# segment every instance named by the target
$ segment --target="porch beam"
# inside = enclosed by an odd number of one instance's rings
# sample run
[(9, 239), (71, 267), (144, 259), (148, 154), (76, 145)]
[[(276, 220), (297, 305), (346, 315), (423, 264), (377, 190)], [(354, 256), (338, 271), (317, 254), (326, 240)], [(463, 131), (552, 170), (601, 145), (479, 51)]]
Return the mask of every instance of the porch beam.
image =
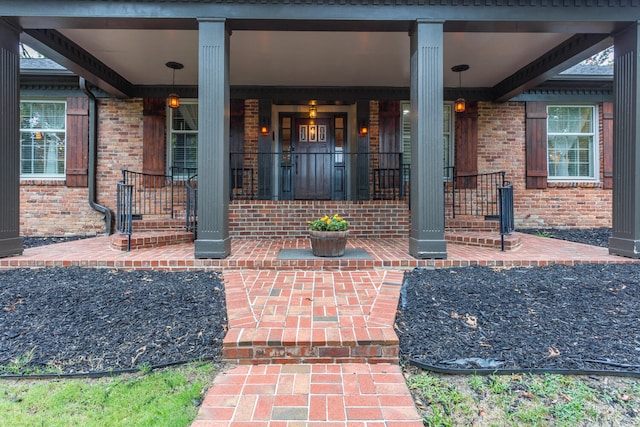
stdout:
[(410, 254), (417, 258), (446, 258), (447, 254), (444, 232), (443, 148), (442, 139), (443, 101), (443, 23), (423, 20), (418, 20), (411, 35), (410, 48), (411, 83), (411, 139), (412, 143), (411, 156), (412, 161), (410, 190), (411, 204), (411, 228), (409, 246)]
[(118, 73), (81, 47), (57, 31), (48, 29), (28, 29), (22, 35), (23, 42), (67, 69), (82, 77), (87, 81), (115, 97), (120, 98), (127, 98), (133, 96), (134, 89), (133, 85)]
[(228, 214), (230, 183), (229, 175), (230, 161), (229, 132), (230, 118), (229, 75), (229, 37), (225, 19), (200, 19), (199, 26), (198, 116), (199, 127), (198, 142), (198, 212), (197, 239), (195, 243), (195, 258), (214, 258), (219, 259), (227, 257), (231, 251)]
[(20, 236), (19, 226), (20, 222), (20, 189), (19, 182), (20, 170), (19, 117), (19, 58), (18, 51), (20, 30), (0, 19), (0, 153), (0, 216), (0, 257), (19, 255), (23, 253), (23, 240)]
[(611, 45), (611, 40), (608, 34), (577, 34), (517, 71), (493, 87), (493, 97), (496, 102), (505, 102), (527, 90), (532, 89), (561, 72)]
[(612, 236), (609, 241), (609, 253), (634, 258), (640, 258), (640, 173), (640, 105), (640, 23), (634, 23), (626, 30), (614, 36), (614, 136), (613, 153)]

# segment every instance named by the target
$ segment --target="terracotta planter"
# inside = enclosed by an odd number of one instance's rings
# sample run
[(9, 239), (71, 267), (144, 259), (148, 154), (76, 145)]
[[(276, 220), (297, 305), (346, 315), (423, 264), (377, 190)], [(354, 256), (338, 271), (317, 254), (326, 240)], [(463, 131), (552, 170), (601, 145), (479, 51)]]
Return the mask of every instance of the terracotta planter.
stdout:
[(339, 257), (344, 255), (348, 232), (349, 231), (317, 231), (309, 230), (309, 236), (311, 241), (312, 251), (314, 256), (325, 257)]

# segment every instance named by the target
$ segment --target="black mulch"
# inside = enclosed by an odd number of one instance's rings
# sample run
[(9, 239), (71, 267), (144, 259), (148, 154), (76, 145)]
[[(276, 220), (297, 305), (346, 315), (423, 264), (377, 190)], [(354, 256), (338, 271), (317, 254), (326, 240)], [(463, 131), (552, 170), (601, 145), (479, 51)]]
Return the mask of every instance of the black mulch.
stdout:
[(95, 235), (77, 235), (73, 236), (48, 236), (26, 237), (24, 239), (23, 246), (25, 249), (30, 248), (48, 245), (50, 244), (59, 243), (78, 240), (87, 238), (96, 237)]
[(515, 231), (519, 232), (570, 241), (602, 247), (608, 247), (608, 240), (611, 235), (611, 228), (572, 229), (531, 228), (533, 229), (518, 229)]
[(122, 271), (103, 269), (62, 268), (20, 269), (0, 271), (0, 366), (10, 364), (17, 359), (30, 360), (26, 366), (31, 369), (36, 367), (60, 369), (63, 373), (125, 369), (147, 365), (157, 365), (201, 358), (219, 358), (226, 327), (225, 295), (222, 281), (218, 274), (209, 272)]
[[(496, 270), (478, 267), (432, 270), (419, 269), (407, 273), (396, 324), (403, 358), (413, 358), (441, 368), (537, 368), (619, 370), (640, 371), (640, 264), (556, 266), (540, 268)], [(216, 272), (167, 272), (145, 271), (128, 272), (103, 269), (28, 269), (0, 271), (0, 367), (30, 354), (29, 367), (51, 366), (66, 372), (85, 372), (164, 364), (182, 360), (209, 357), (219, 358), (227, 321), (223, 284)], [(611, 229), (589, 230), (526, 230), (532, 233), (605, 246)], [(25, 239), (25, 247), (62, 241), (69, 238)]]
[(611, 265), (588, 264), (571, 267), (562, 265), (537, 268), (519, 268), (502, 270), (480, 267), (432, 270), (418, 269), (406, 275), (396, 323), (403, 358), (415, 359), (425, 364), (445, 369), (538, 369), (619, 370), (640, 371), (640, 264)]

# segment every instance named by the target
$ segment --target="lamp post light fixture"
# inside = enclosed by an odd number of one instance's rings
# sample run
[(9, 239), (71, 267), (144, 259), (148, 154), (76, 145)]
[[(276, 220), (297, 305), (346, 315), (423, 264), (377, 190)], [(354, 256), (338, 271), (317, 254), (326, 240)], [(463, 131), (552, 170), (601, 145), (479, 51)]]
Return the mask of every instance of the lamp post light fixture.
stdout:
[[(460, 96), (454, 103), (454, 111), (458, 113), (464, 112), (466, 108), (466, 102), (464, 98)], [(468, 70), (470, 67), (466, 64), (462, 64), (451, 67), (451, 70), (458, 73), (459, 77), (459, 89), (461, 89), (461, 73)]]
[(173, 69), (172, 92), (168, 96), (167, 100), (169, 107), (175, 109), (179, 107), (180, 103), (179, 97), (175, 90), (175, 70), (179, 70), (184, 68), (184, 65), (177, 62), (171, 61), (164, 64), (169, 68)]

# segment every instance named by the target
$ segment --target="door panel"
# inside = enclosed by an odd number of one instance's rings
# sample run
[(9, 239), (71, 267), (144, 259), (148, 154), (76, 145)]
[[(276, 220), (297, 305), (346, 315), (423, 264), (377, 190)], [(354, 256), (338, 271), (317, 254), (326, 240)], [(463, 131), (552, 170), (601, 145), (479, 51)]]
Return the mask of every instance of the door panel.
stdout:
[(294, 152), (294, 197), (298, 200), (331, 200), (331, 151), (333, 140), (332, 119), (317, 119), (295, 118), (293, 146)]

